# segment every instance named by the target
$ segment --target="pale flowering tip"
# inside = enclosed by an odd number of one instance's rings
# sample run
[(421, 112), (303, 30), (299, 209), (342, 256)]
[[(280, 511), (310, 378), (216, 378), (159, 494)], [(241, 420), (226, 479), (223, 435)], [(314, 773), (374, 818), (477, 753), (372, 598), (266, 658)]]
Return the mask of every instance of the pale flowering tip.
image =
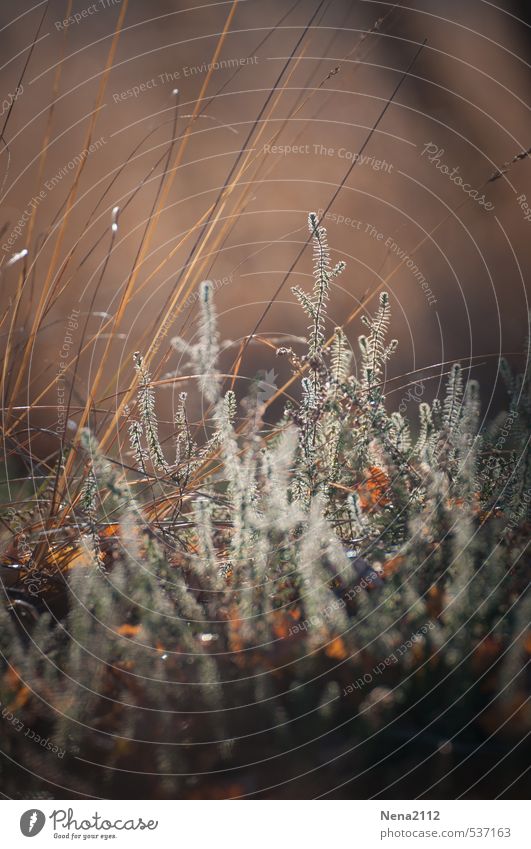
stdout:
[(115, 206), (112, 211), (112, 220), (111, 229), (114, 234), (118, 231), (118, 218), (120, 210), (120, 206)]
[(26, 257), (28, 254), (28, 249), (24, 249), (19, 252), (13, 255), (9, 260), (6, 265), (6, 267), (10, 267)]

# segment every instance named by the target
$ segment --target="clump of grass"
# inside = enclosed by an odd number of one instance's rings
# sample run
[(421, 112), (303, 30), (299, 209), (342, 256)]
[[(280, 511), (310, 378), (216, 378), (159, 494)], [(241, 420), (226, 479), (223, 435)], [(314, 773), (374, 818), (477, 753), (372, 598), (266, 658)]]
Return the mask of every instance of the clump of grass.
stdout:
[[(359, 747), (359, 757), (344, 756), (351, 782), (409, 734), (418, 754), (411, 768), (421, 780), (425, 758), (437, 758), (442, 742), (457, 740), (468, 754), (480, 740), (486, 760), (491, 756), (489, 729), (503, 723), (511, 748), (522, 739), (529, 603), (523, 566), (531, 476), (525, 449), (530, 415), (529, 381), (506, 370), (510, 410), (516, 425), (498, 450), (503, 415), (480, 430), (478, 390), (456, 363), (450, 370), (444, 400), (420, 404), (418, 423), (387, 409), (384, 372), (398, 343), (388, 339), (392, 302), (384, 291), (374, 314), (366, 316), (356, 359), (340, 327), (326, 340), (327, 304), (343, 264), (332, 266), (324, 229), (312, 214), (308, 222), (314, 246), (314, 291), (293, 290), (310, 321), (306, 350), (278, 349), (277, 354), (288, 358), (300, 387), (299, 401), (288, 403), (279, 422), (265, 431), (260, 416), (238, 421), (236, 397), (224, 384), (217, 362), (219, 334), (210, 285), (202, 284), (196, 347), (185, 346), (205, 408), (203, 445), (194, 438), (186, 410), (186, 394), (180, 394), (172, 441), (177, 450), (174, 464), (162, 444), (156, 413), (157, 385), (141, 352), (133, 356), (137, 379), (128, 410), (131, 465), (121, 463), (119, 448), (107, 455), (96, 435), (85, 427), (47, 473), (36, 513), (24, 516), (24, 534), (32, 556), (19, 560), (16, 534), (5, 551), (4, 567), (19, 570), (0, 608), (3, 659), (0, 699), (6, 710), (65, 749), (64, 759), (45, 758), (8, 730), (7, 754), (31, 771), (34, 792), (87, 794), (103, 781), (104, 795), (130, 795), (147, 771), (152, 796), (215, 795), (208, 771), (237, 771), (230, 795), (262, 791), (275, 771), (270, 760), (281, 759), (289, 766), (286, 780), (320, 764), (319, 740), (344, 727), (344, 748)], [(69, 502), (54, 510), (56, 487), (67, 468)], [(3, 786), (11, 793), (12, 769), (2, 764)], [(437, 798), (439, 780), (432, 777), (422, 791)], [(393, 781), (384, 766), (375, 785)], [(339, 777), (326, 777), (331, 789)]]

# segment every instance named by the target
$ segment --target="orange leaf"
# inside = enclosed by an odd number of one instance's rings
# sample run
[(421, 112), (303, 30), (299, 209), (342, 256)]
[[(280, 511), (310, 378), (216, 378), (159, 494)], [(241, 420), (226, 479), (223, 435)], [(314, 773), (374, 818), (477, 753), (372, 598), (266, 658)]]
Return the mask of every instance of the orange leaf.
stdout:
[(118, 628), (116, 632), (121, 635), (132, 637), (137, 636), (141, 629), (141, 625), (135, 626), (128, 624), (124, 624)]
[(230, 617), (228, 625), (229, 637), (229, 644), (232, 652), (238, 652), (242, 651), (244, 647), (244, 642), (241, 636), (241, 619), (237, 618), (238, 610), (236, 605), (232, 605), (230, 612)]
[(119, 524), (111, 524), (104, 528), (103, 530), (99, 531), (99, 536), (102, 538), (106, 538), (115, 536), (119, 535), (120, 529)]
[(9, 685), (13, 688), (17, 687), (18, 685), (22, 684), (21, 678), (17, 672), (14, 667), (9, 667), (5, 674), (5, 677)]
[(329, 657), (335, 659), (341, 660), (346, 658), (348, 654), (342, 639), (338, 637), (333, 640), (330, 644), (326, 646), (325, 650), (325, 654)]
[(406, 559), (402, 556), (396, 556), (386, 561), (383, 565), (383, 572), (385, 576), (395, 574), (403, 564)]
[(290, 622), (290, 617), (282, 611), (275, 611), (273, 614), (273, 627), (272, 625), (273, 632), (277, 637), (283, 639), (289, 636)]
[(441, 614), (444, 600), (444, 592), (440, 585), (432, 585), (427, 592), (426, 605), (428, 613), (432, 618), (436, 618)]
[(365, 472), (366, 481), (358, 486), (358, 493), (362, 509), (368, 509), (377, 505), (382, 506), (389, 504), (389, 500), (386, 496), (386, 492), (388, 491), (390, 484), (389, 478), (383, 470), (378, 467), (372, 466)]
[(8, 705), (8, 709), (12, 711), (16, 710), (24, 706), (28, 700), (31, 694), (30, 690), (22, 681), (17, 671), (12, 666), (5, 672), (5, 678), (12, 689), (18, 691), (13, 701)]
[(29, 698), (31, 694), (30, 690), (27, 686), (23, 686), (19, 691), (15, 699), (9, 706), (9, 711), (15, 711), (19, 709), (25, 705)]

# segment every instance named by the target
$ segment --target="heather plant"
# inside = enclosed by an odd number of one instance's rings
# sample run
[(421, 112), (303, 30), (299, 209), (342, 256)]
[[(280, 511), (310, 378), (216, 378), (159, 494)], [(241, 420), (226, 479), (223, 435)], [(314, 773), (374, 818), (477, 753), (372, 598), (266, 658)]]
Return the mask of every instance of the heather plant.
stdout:
[[(487, 763), (493, 754), (489, 729), (500, 723), (511, 746), (517, 747), (524, 733), (529, 601), (524, 563), (531, 482), (527, 444), (530, 414), (529, 376), (515, 376), (504, 363), (509, 408), (493, 422), (481, 425), (478, 385), (456, 363), (450, 367), (444, 397), (419, 403), (417, 421), (389, 409), (385, 396), (387, 367), (398, 342), (390, 337), (392, 299), (383, 291), (353, 354), (341, 327), (326, 339), (327, 306), (344, 263), (333, 265), (324, 228), (313, 213), (307, 222), (314, 249), (313, 291), (292, 290), (309, 320), (306, 349), (278, 348), (277, 355), (288, 359), (301, 391), (274, 426), (263, 428), (266, 402), (259, 415), (238, 419), (238, 398), (224, 382), (218, 362), (221, 345), (211, 283), (201, 283), (196, 343), (175, 338), (172, 347), (180, 354), (179, 381), (189, 369), (204, 407), (203, 439), (189, 421), (186, 392), (179, 392), (171, 440), (161, 439), (155, 382), (141, 352), (134, 353), (135, 394), (127, 408), (128, 464), (105, 454), (94, 431), (84, 427), (41, 488), (40, 513), (22, 517), (31, 555), (20, 559), (16, 538), (4, 549), (4, 569), (17, 571), (0, 608), (3, 665), (0, 693), (2, 709), (65, 750), (65, 758), (45, 758), (9, 728), (1, 771), (5, 792), (14, 792), (19, 762), (33, 793), (89, 795), (101, 784), (103, 795), (192, 796), (213, 794), (212, 775), (233, 775), (229, 796), (266, 793), (266, 787), (324, 767), (327, 759), (341, 758), (344, 765), (328, 782), (335, 787), (345, 770), (352, 782), (381, 762), (385, 779), (371, 779), (373, 792), (385, 785), (403, 796), (385, 762), (388, 749), (405, 746), (405, 761), (420, 783), (426, 780), (425, 763), (445, 757), (449, 746), (467, 753), (480, 743)], [(68, 520), (62, 525), (42, 508), (66, 462), (70, 468)], [(435, 770), (422, 792), (442, 795)], [(24, 591), (29, 576), (39, 589), (34, 595)]]

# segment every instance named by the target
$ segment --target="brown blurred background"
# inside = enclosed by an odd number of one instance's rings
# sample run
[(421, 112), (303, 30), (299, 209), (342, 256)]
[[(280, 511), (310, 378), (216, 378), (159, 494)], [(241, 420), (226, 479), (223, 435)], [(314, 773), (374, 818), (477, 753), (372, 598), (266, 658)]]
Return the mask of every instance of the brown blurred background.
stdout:
[[(223, 336), (237, 342), (252, 330), (307, 238), (307, 212), (326, 209), (421, 41), (425, 47), (330, 208), (326, 224), (334, 258), (348, 262), (330, 301), (330, 328), (343, 322), (363, 297), (386, 278), (393, 305), (393, 334), (401, 343), (390, 369), (391, 376), (459, 358), (483, 384), (484, 410), (498, 400), (497, 357), (505, 351), (516, 364), (527, 332), (526, 272), (530, 256), (531, 161), (521, 157), (497, 180), (487, 182), (493, 173), (531, 145), (528, 103), (530, 37), (523, 4), (505, 2), (502, 8), (482, 0), (413, 0), (400, 4), (358, 0), (240, 1), (178, 171), (111, 353), (117, 364), (147, 341), (181, 275), (198, 230), (168, 259), (171, 251), (216, 198), (286, 62), (294, 54), (249, 141), (260, 159), (241, 181), (254, 181), (244, 207), (208, 264), (208, 276), (215, 281)], [(0, 10), (4, 136), (1, 204), (4, 337), (12, 321), (12, 350), (26, 339), (53, 253), (57, 249), (55, 269), (71, 254), (69, 265), (56, 279), (34, 347), (31, 368), (19, 391), (20, 404), (31, 403), (53, 378), (72, 308), (90, 314), (86, 332), (92, 337), (117, 308), (156, 197), (165, 161), (151, 169), (168, 150), (179, 88), (177, 138), (185, 132), (232, 4), (169, 0), (130, 0), (93, 134), (94, 149), (86, 158), (71, 216), (59, 247), (56, 228), (77, 172), (72, 164), (82, 151), (122, 2), (75, 0), (67, 22), (68, 2), (31, 3), (23, 1)], [(258, 330), (276, 337), (304, 333), (306, 323), (290, 291), (290, 284), (311, 285), (311, 252), (305, 252)], [(75, 378), (74, 399), (82, 404), (107, 339), (104, 335), (86, 351)], [(271, 351), (253, 344), (246, 354), (242, 373), (251, 377), (260, 369), (275, 369), (278, 385), (287, 372)], [(20, 262), (7, 269), (8, 258), (25, 247), (29, 250), (24, 296), (14, 321), (11, 309), (19, 281)], [(195, 303), (171, 321), (167, 339), (179, 333), (192, 338)], [(27, 224), (9, 245), (16, 224), (35, 197), (40, 196), (31, 243)], [(111, 209), (132, 199), (120, 217), (115, 247), (109, 260)], [(53, 408), (37, 412), (33, 422), (55, 427), (54, 391), (39, 403)], [(483, 206), (442, 172), (445, 165), (484, 198)], [(399, 406), (408, 378), (389, 383), (389, 401)], [(421, 390), (429, 397), (439, 390), (441, 368), (419, 373), (438, 376)], [(360, 328), (358, 317), (346, 329), (354, 349)], [(177, 367), (177, 354), (162, 363), (161, 375)], [(49, 126), (50, 136), (44, 165), (41, 154)], [(113, 391), (128, 385), (125, 371)], [(223, 357), (229, 369), (236, 346)], [(106, 271), (95, 297), (103, 262)], [(29, 55), (44, 12), (38, 39)], [(73, 333), (72, 353), (80, 339)]]

